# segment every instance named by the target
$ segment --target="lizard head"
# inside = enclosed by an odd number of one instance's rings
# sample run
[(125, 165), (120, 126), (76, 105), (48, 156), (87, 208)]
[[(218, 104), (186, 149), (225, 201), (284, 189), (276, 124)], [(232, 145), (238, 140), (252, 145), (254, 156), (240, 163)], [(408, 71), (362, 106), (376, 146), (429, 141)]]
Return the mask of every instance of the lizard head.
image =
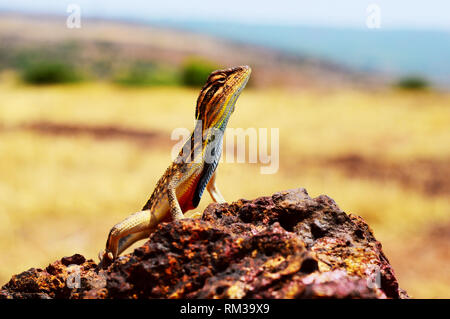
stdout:
[(216, 71), (210, 74), (198, 97), (196, 111), (196, 121), (202, 120), (203, 130), (214, 128), (224, 130), (230, 116), (234, 110), (236, 101), (247, 82), (250, 76), (251, 70), (250, 66), (240, 66)]

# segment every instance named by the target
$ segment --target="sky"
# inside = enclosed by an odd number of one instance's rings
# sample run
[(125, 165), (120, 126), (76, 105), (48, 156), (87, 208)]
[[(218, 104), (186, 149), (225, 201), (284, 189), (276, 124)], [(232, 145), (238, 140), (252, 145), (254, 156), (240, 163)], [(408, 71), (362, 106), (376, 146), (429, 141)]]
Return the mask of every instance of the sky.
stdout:
[(68, 4), (74, 3), (80, 6), (82, 15), (89, 17), (114, 18), (143, 21), (158, 20), (197, 20), (234, 22), (254, 24), (279, 24), (362, 28), (366, 28), (367, 10), (369, 5), (374, 4), (378, 5), (381, 11), (381, 27), (387, 29), (425, 29), (450, 31), (450, 0), (378, 0), (374, 1), (358, 0), (255, 0), (228, 0), (224, 1), (184, 0), (168, 0), (164, 1), (144, 0), (140, 1), (132, 0), (0, 0), (0, 10), (67, 15), (66, 11)]

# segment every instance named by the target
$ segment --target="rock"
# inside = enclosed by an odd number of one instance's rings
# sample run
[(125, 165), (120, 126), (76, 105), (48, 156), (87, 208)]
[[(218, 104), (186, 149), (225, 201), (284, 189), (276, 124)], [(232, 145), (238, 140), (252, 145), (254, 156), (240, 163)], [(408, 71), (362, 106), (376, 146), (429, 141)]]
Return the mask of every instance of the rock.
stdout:
[(407, 298), (407, 293), (400, 289), (393, 270), (368, 225), (359, 217), (344, 213), (331, 198), (323, 195), (312, 199), (304, 189), (294, 189), (251, 200), (242, 200), (229, 204), (211, 204), (205, 210), (201, 219), (187, 219), (160, 224), (144, 245), (101, 269), (95, 262), (77, 254), (54, 262), (44, 269), (33, 268), (12, 277), (10, 281), (1, 288), (0, 298), (235, 298)]

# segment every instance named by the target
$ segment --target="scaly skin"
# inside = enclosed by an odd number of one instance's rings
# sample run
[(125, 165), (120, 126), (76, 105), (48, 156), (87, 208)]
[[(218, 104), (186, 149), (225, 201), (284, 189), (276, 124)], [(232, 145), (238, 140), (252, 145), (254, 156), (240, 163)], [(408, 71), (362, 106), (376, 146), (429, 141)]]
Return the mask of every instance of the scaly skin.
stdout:
[[(102, 262), (106, 259), (114, 259), (128, 247), (138, 240), (147, 238), (160, 222), (185, 218), (184, 212), (197, 207), (204, 190), (206, 188), (215, 202), (221, 203), (225, 201), (215, 183), (217, 165), (221, 155), (224, 132), (229, 119), (234, 110), (236, 101), (249, 78), (251, 71), (249, 66), (241, 66), (212, 72), (198, 97), (196, 109), (196, 125), (194, 131), (180, 152), (177, 158), (168, 168), (157, 184), (150, 198), (142, 210), (133, 214), (112, 228), (107, 239), (106, 248), (99, 256)], [(194, 213), (189, 217), (199, 217), (200, 213)]]

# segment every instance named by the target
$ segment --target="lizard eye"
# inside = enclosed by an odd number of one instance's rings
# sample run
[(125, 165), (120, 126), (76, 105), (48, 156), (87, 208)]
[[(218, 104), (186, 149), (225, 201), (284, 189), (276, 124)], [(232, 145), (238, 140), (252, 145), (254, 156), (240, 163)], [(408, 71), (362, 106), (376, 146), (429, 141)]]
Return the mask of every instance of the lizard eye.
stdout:
[(225, 80), (226, 76), (225, 74), (221, 73), (216, 73), (218, 74), (213, 74), (209, 76), (208, 81), (209, 82), (217, 82), (223, 80)]

